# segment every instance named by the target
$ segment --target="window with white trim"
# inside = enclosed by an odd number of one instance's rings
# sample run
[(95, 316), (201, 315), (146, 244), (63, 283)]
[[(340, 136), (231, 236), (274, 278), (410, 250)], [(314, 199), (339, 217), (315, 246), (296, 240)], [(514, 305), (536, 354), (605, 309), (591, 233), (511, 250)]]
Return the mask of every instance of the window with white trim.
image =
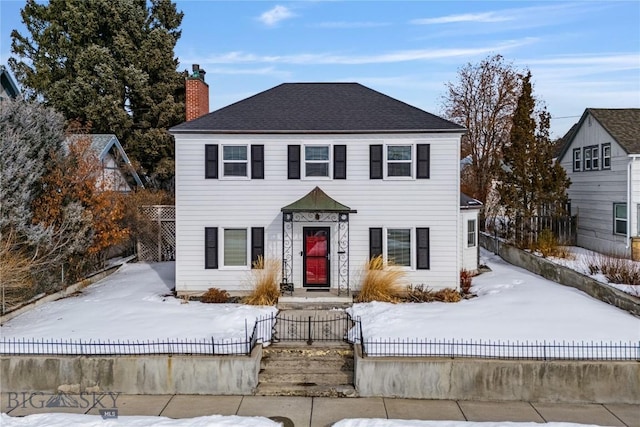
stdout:
[(611, 169), (611, 145), (612, 144), (608, 143), (602, 145), (602, 169)]
[(476, 245), (476, 219), (472, 219), (467, 221), (467, 246), (470, 247), (475, 247)]
[(392, 265), (409, 267), (411, 266), (411, 229), (386, 229), (386, 258)]
[(386, 148), (386, 172), (387, 177), (412, 177), (413, 165), (412, 145), (388, 145)]
[(246, 228), (225, 228), (223, 232), (223, 265), (226, 267), (244, 267), (248, 266), (248, 233)]
[(614, 234), (626, 235), (627, 231), (627, 203), (614, 203), (613, 207), (614, 227)]
[(600, 158), (600, 147), (598, 146), (594, 146), (591, 148), (592, 156), (591, 154), (592, 160), (592, 170), (599, 170), (600, 168), (599, 160)]
[(584, 171), (588, 171), (592, 169), (591, 152), (591, 147), (586, 147), (583, 149), (584, 155)]
[(225, 145), (223, 148), (223, 176), (228, 177), (248, 177), (248, 145)]
[(575, 148), (573, 151), (573, 171), (581, 171), (582, 165), (582, 150), (579, 148)]
[(330, 147), (327, 145), (308, 145), (304, 147), (304, 166), (305, 168), (304, 177), (330, 177)]

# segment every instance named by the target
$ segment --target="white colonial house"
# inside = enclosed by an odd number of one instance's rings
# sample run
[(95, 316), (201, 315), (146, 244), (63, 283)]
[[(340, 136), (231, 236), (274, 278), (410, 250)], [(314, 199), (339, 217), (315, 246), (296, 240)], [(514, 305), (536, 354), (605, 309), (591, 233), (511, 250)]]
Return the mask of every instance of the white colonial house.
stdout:
[(367, 260), (380, 254), (407, 270), (409, 282), (435, 288), (459, 286), (459, 273), (462, 268), (475, 269), (478, 264), (466, 265), (462, 257), (471, 250), (473, 261), (477, 262), (477, 219), (468, 229), (472, 217), (461, 219), (461, 212), (478, 211), (461, 205), (459, 186), (459, 150), (463, 127), (356, 83), (291, 83), (281, 85), (174, 127), (176, 163), (176, 287), (177, 293), (197, 293), (215, 287), (233, 291), (246, 291), (245, 279), (253, 261), (260, 256), (282, 260), (284, 281), (307, 290), (330, 289), (348, 293), (359, 288), (361, 272)]
[(557, 159), (566, 170), (571, 182), (568, 194), (570, 200), (572, 215), (577, 215), (577, 244), (582, 247), (606, 253), (613, 253), (628, 256), (632, 255), (631, 246), (640, 234), (640, 109), (601, 109), (587, 108), (579, 121), (565, 136), (562, 150)]

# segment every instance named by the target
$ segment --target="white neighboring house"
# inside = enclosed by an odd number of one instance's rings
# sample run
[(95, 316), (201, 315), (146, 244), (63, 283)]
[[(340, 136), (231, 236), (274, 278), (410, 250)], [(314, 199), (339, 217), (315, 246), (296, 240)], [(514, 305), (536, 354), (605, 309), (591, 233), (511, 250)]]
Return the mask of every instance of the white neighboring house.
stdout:
[(67, 136), (67, 143), (72, 140), (83, 140), (87, 138), (91, 139), (90, 148), (97, 157), (101, 164), (101, 176), (98, 184), (106, 183), (105, 190), (123, 192), (129, 192), (136, 186), (143, 188), (143, 184), (139, 176), (132, 165), (122, 146), (117, 138), (115, 134), (79, 134)]
[(357, 289), (364, 264), (372, 257), (381, 254), (406, 269), (410, 282), (435, 288), (459, 286), (459, 272), (463, 267), (461, 241), (468, 242), (467, 228), (462, 226), (459, 186), (459, 159), (460, 139), (465, 130), (458, 125), (356, 83), (290, 83), (281, 85), (172, 128), (176, 146), (176, 291), (181, 294), (204, 292), (211, 286), (236, 292), (248, 289), (243, 281), (258, 255), (283, 261), (283, 280), (303, 289), (337, 289), (339, 293)]
[(566, 170), (571, 182), (568, 193), (571, 205), (571, 215), (578, 215), (577, 238), (578, 246), (602, 252), (631, 255), (632, 241), (640, 235), (639, 207), (640, 201), (640, 109), (603, 109), (587, 108), (579, 121), (563, 138), (564, 145), (557, 159)]

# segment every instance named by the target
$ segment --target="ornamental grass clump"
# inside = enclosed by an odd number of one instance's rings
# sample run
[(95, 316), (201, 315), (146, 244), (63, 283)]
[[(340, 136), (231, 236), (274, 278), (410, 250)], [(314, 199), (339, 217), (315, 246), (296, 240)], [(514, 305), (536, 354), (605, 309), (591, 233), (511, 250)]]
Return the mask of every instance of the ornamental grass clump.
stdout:
[(281, 261), (277, 259), (265, 259), (260, 256), (257, 260), (252, 263), (252, 268), (248, 279), (250, 290), (250, 294), (243, 299), (244, 303), (250, 305), (276, 305), (279, 295), (279, 285), (281, 274)]
[(410, 285), (407, 289), (405, 300), (409, 302), (459, 302), (462, 298), (461, 293), (452, 288), (445, 288), (435, 291), (423, 285)]
[(401, 298), (404, 292), (406, 286), (405, 284), (406, 272), (399, 267), (390, 264), (384, 261), (383, 257), (380, 255), (369, 260), (365, 265), (361, 283), (361, 288), (355, 300), (357, 302), (369, 302), (373, 301), (388, 302), (398, 302)]

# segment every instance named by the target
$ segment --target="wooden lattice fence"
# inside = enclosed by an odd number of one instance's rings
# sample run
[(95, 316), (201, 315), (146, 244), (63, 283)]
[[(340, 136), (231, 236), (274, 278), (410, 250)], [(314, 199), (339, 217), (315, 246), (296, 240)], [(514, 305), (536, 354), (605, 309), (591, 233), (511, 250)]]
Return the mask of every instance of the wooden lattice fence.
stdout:
[(141, 207), (141, 211), (150, 220), (150, 233), (146, 233), (142, 236), (138, 238), (137, 245), (138, 259), (141, 261), (151, 262), (170, 261), (175, 261), (175, 237), (176, 233), (175, 218), (175, 206), (171, 205), (155, 205)]

